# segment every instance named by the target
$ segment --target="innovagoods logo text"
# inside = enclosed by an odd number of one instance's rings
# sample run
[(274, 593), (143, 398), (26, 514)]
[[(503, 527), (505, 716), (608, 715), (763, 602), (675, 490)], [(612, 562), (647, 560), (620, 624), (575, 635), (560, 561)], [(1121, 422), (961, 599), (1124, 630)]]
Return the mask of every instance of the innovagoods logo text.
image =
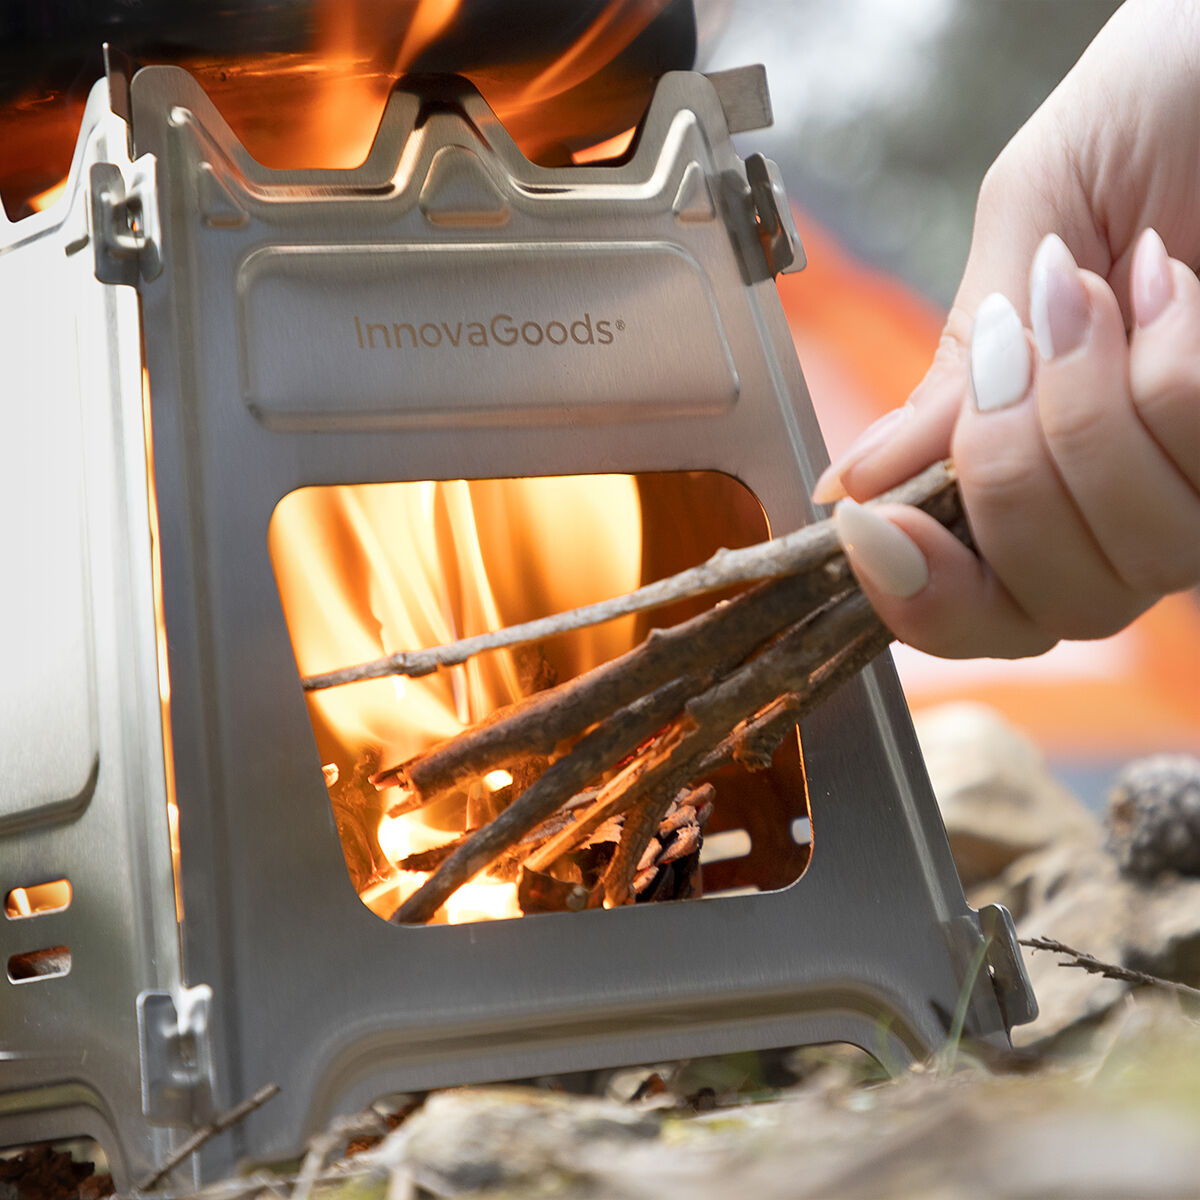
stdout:
[(363, 349), (415, 350), (420, 349), (459, 349), (464, 347), (565, 346), (610, 346), (625, 328), (624, 320), (594, 319), (588, 311), (573, 320), (524, 320), (505, 313), (497, 313), (486, 321), (432, 321), (420, 323), (386, 323), (368, 322), (356, 314), (354, 322), (358, 346)]

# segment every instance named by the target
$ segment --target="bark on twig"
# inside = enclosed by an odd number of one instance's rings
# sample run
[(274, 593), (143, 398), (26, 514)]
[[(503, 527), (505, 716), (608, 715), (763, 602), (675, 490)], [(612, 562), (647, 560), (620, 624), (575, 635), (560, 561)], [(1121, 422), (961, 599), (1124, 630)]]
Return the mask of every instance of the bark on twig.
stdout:
[(628, 812), (617, 849), (603, 876), (604, 899), (607, 906), (612, 907), (633, 901), (632, 884), (642, 862), (643, 855), (674, 800), (674, 796), (666, 791), (645, 797), (643, 803)]
[[(821, 521), (769, 542), (734, 550), (720, 550), (704, 564), (612, 599), (428, 649), (404, 651), (362, 664), (302, 678), (304, 690), (318, 690), (392, 675), (421, 676), (442, 667), (456, 665), (486, 651), (525, 644), (639, 612), (651, 610), (741, 584), (810, 571), (840, 553), (840, 546), (830, 521)], [(906, 503), (925, 508), (944, 506), (944, 493), (953, 483), (953, 476), (944, 463), (938, 463), (871, 503)]]
[[(399, 785), (406, 793), (391, 811), (395, 815), (417, 810), (522, 753), (550, 754), (608, 714), (682, 673), (707, 671), (722, 672), (743, 660), (775, 632), (847, 588), (853, 580), (828, 521), (808, 528), (824, 530), (818, 542), (823, 548), (803, 572), (763, 583), (733, 600), (669, 629), (654, 631), (644, 643), (624, 655), (562, 685), (538, 693), (497, 712), (470, 729), (398, 766), (386, 768), (373, 777), (377, 786)], [(913, 500), (966, 541), (967, 537), (952, 473), (940, 463), (889, 495)]]
[[(662, 737), (602, 788), (597, 798), (572, 827), (553, 837), (527, 860), (527, 864), (543, 870), (577, 841), (611, 818), (629, 810), (650, 793), (672, 796), (695, 779), (704, 778), (732, 759), (748, 737), (753, 736), (757, 755), (769, 765), (771, 754), (796, 723), (885, 648), (891, 638), (860, 593), (855, 591), (816, 617), (801, 623), (767, 652), (687, 706), (691, 729), (675, 729), (669, 740)], [(782, 677), (795, 686), (778, 686)]]
[(536, 824), (545, 819), (605, 768), (632, 753), (676, 714), (689, 696), (702, 689), (705, 681), (685, 677), (672, 682), (620, 710), (589, 733), (566, 756), (553, 763), (545, 773), (492, 822), (458, 848), (426, 882), (403, 903), (391, 917), (392, 923), (423, 923), (429, 920), (451, 894), (486, 866)]

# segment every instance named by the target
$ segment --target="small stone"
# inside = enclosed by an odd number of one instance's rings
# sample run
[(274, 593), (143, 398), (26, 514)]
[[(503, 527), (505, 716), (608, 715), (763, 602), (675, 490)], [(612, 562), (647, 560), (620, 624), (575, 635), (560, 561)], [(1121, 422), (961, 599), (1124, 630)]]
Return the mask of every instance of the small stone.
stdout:
[(977, 703), (951, 703), (918, 714), (915, 719), (916, 730), (959, 873), (967, 889), (993, 879), (1020, 857), (1048, 846), (1065, 843), (1099, 843), (1100, 826), (1087, 810), (1052, 777), (1037, 746), (995, 710)]
[(1187, 755), (1158, 755), (1132, 762), (1119, 776), (1111, 792), (1106, 820), (1108, 831), (1107, 849), (1115, 856), (1122, 872), (1135, 878), (1152, 879), (1166, 872), (1200, 876), (1200, 760)]

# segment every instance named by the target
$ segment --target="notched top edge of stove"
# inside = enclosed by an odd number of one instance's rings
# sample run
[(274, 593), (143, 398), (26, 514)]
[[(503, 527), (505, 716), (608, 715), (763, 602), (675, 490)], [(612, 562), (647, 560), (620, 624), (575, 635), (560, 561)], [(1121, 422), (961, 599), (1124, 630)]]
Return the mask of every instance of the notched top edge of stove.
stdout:
[[(181, 67), (155, 66), (141, 69), (131, 83), (137, 157), (146, 152), (159, 152), (158, 128), (164, 123), (197, 127), (208, 145), (228, 161), (251, 189), (283, 189), (295, 200), (307, 191), (315, 198), (345, 198), (394, 194), (405, 185), (404, 168), (412, 137), (442, 114), (455, 108), (493, 158), (517, 185), (535, 194), (587, 183), (642, 187), (653, 180), (673, 122), (682, 109), (692, 110), (716, 143), (724, 142), (731, 130), (718, 86), (701, 73), (680, 71), (661, 76), (627, 158), (617, 163), (545, 167), (532, 162), (522, 152), (491, 107), (472, 84), (456, 77), (435, 80), (412, 76), (397, 82), (387, 102), (366, 159), (354, 168), (277, 169), (265, 166), (251, 155), (198, 81)], [(764, 74), (762, 92), (769, 117)]]

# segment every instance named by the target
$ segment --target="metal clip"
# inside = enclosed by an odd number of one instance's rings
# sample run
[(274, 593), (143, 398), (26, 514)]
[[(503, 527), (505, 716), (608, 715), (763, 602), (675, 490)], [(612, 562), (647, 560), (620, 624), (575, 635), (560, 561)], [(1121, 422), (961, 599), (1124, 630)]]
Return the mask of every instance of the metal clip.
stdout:
[(164, 991), (143, 991), (137, 1002), (143, 1112), (148, 1121), (161, 1125), (194, 1126), (210, 1120), (214, 1112), (213, 1091), (214, 1070), (210, 1032), (212, 989), (204, 984), (174, 993)]
[(1021, 954), (1013, 920), (1006, 907), (998, 903), (982, 906), (978, 914), (982, 933), (989, 941), (987, 960), (993, 984), (1006, 1025), (1010, 1028), (1033, 1021), (1038, 1016), (1038, 1005)]
[(159, 216), (155, 180), (155, 158), (151, 155), (145, 155), (133, 163), (128, 187), (120, 170), (115, 164), (102, 162), (92, 165), (90, 173), (91, 204), (96, 276), (102, 283), (136, 285), (140, 279), (153, 280), (162, 270)]
[(757, 153), (747, 158), (745, 166), (764, 251), (771, 275), (801, 271), (806, 266), (806, 255), (787, 198), (781, 174), (776, 163)]

